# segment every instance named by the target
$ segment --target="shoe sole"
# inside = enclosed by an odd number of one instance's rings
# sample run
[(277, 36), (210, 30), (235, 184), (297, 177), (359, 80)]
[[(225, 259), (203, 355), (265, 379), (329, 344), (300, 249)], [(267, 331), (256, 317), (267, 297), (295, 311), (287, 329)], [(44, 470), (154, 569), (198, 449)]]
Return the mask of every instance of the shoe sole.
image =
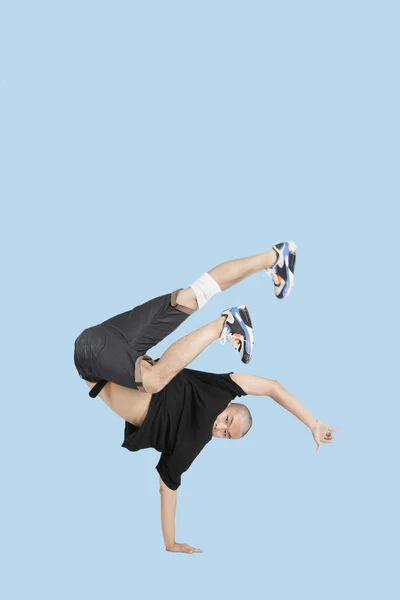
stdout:
[(292, 289), (294, 281), (294, 270), (295, 266), (297, 249), (296, 244), (292, 241), (288, 241), (289, 256), (288, 265), (289, 280), (287, 286), (288, 286), (285, 294), (283, 296), (283, 290), (277, 298), (280, 299), (284, 299), (288, 297)]
[(250, 314), (246, 305), (242, 305), (237, 307), (239, 310), (240, 308), (247, 320), (243, 319), (248, 329), (247, 330), (249, 336), (251, 352), (244, 361), (245, 356), (241, 357), (241, 359), (244, 364), (248, 364), (251, 360), (254, 349), (254, 334)]

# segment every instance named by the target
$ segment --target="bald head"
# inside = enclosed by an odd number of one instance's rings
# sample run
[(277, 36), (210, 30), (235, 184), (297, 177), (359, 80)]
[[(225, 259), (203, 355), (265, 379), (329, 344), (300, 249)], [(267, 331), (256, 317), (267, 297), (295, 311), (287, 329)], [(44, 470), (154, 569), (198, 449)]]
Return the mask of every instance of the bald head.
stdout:
[(252, 425), (252, 417), (250, 412), (246, 405), (239, 403), (232, 404), (232, 401), (227, 407), (217, 418), (214, 423), (213, 430), (213, 436), (228, 439), (238, 439), (244, 436), (248, 432)]
[(240, 437), (244, 437), (252, 426), (252, 416), (247, 406), (238, 402), (235, 406), (237, 414), (240, 419), (241, 425), (241, 433)]

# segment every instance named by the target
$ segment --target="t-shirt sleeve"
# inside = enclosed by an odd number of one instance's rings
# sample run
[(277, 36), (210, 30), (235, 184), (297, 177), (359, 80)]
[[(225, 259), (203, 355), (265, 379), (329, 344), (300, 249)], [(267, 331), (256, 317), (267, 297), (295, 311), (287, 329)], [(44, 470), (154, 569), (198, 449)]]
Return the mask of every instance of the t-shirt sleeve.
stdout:
[(177, 490), (181, 483), (181, 476), (190, 466), (196, 457), (195, 456), (191, 459), (181, 460), (176, 453), (170, 454), (162, 453), (156, 469), (166, 486), (173, 490)]
[(242, 397), (240, 396), (245, 396), (248, 394), (229, 376), (235, 372), (231, 372), (227, 374), (225, 375), (227, 375), (230, 387), (235, 396)]

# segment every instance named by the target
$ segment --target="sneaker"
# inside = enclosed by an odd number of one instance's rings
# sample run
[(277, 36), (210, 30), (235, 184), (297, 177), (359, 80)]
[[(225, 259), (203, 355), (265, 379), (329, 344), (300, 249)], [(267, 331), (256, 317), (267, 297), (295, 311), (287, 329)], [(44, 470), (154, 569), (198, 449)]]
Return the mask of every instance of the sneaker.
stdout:
[(271, 277), (274, 283), (274, 288), (275, 296), (280, 299), (286, 298), (290, 294), (294, 280), (294, 270), (296, 258), (296, 246), (294, 242), (290, 241), (288, 242), (280, 243), (272, 247), (278, 255), (276, 262), (272, 268), (266, 270), (268, 275)]
[(246, 364), (250, 361), (253, 352), (254, 342), (254, 337), (251, 319), (248, 309), (245, 305), (242, 305), (237, 307), (233, 307), (222, 312), (221, 315), (227, 317), (223, 330), (220, 337), (221, 344), (225, 344), (228, 340), (235, 350), (239, 352), (242, 362)]

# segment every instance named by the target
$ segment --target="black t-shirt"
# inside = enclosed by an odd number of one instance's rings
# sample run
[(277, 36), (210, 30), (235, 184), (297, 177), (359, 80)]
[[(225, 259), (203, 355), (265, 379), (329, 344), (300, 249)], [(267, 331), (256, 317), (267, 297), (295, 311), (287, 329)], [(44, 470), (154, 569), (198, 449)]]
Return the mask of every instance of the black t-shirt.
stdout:
[(216, 418), (236, 396), (246, 395), (242, 388), (231, 379), (230, 374), (216, 374), (185, 368), (176, 376), (159, 392), (152, 395), (148, 412), (140, 428), (125, 421), (124, 443), (121, 445), (131, 451), (136, 451), (146, 448), (154, 448), (162, 453), (156, 468), (165, 484), (172, 490), (176, 490), (181, 484), (181, 474), (187, 470), (206, 444), (212, 439), (212, 429)]

